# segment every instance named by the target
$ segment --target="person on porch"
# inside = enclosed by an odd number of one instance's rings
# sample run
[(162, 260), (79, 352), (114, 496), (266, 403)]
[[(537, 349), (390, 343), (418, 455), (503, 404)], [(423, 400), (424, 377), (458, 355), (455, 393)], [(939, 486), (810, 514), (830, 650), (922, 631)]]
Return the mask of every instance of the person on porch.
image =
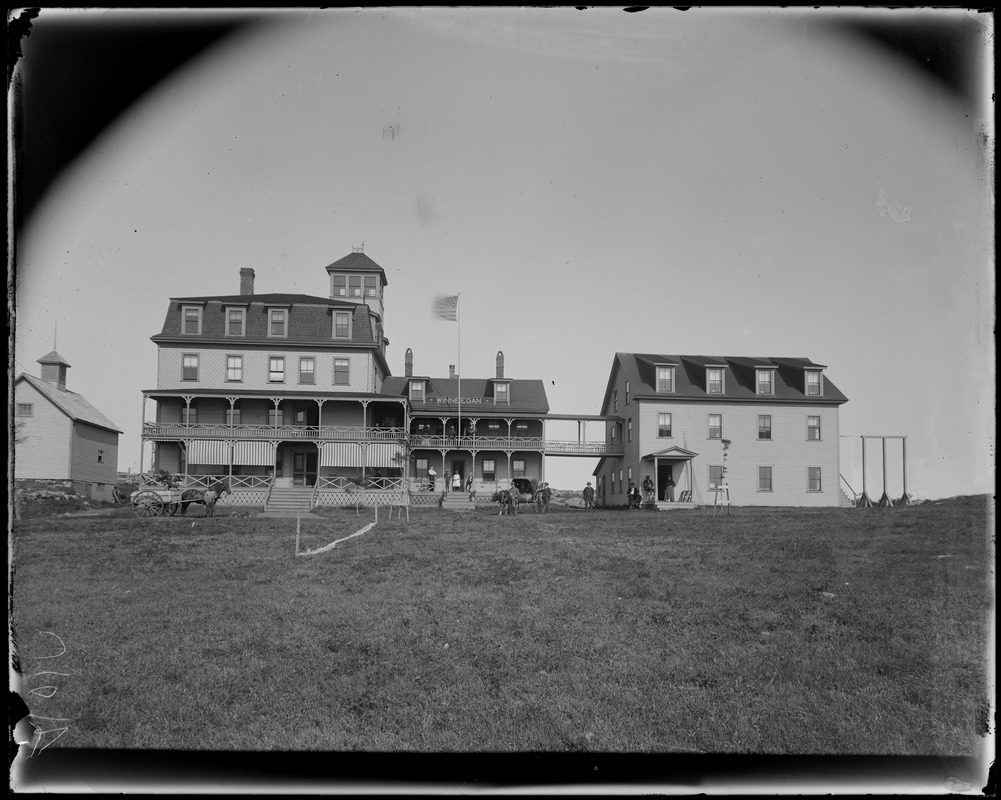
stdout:
[(665, 486), (665, 500), (674, 502), (674, 496), (675, 482), (673, 478), (673, 471), (668, 471)]

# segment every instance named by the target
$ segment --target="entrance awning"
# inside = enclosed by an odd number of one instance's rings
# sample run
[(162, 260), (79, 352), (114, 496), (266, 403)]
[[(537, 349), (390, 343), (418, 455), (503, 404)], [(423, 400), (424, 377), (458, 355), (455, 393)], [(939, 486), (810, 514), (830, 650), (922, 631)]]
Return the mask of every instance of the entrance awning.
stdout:
[(690, 460), (698, 456), (698, 454), (680, 447), (673, 446), (664, 450), (648, 454), (642, 457), (643, 460), (653, 460), (659, 458), (664, 458), (682, 460)]

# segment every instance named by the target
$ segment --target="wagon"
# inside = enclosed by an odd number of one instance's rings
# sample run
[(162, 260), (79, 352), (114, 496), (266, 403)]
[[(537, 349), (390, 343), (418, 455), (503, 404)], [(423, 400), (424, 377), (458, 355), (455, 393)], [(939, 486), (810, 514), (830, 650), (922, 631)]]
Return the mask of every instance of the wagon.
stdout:
[(144, 485), (131, 494), (130, 498), (135, 515), (139, 517), (157, 517), (165, 515), (173, 516), (181, 506), (183, 490), (154, 485)]

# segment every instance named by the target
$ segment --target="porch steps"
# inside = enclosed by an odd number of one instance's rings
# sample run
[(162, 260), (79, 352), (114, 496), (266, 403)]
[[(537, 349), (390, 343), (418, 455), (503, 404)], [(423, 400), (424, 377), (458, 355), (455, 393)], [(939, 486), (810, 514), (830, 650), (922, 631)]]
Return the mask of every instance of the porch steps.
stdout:
[(475, 503), (471, 502), (467, 493), (463, 492), (446, 492), (442, 505), (442, 510), (453, 511), (473, 511), (475, 508)]
[(842, 487), (840, 488), (839, 501), (839, 507), (855, 507), (855, 504)]
[(311, 502), (313, 494), (313, 487), (280, 488), (276, 487), (272, 491), (265, 508), (265, 512), (293, 512), (298, 511), (307, 512), (311, 510)]

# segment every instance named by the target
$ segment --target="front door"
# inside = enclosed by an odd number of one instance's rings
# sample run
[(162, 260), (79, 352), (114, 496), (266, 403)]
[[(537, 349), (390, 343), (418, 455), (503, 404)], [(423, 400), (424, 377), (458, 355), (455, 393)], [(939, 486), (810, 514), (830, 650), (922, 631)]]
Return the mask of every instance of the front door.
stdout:
[[(459, 480), (458, 482), (460, 489), (464, 486), (464, 460), (453, 460), (451, 473), (452, 475), (453, 486), (455, 485), (455, 480), (454, 476), (458, 476)], [(452, 487), (447, 487), (451, 489)]]
[(316, 481), (317, 473), (317, 452), (302, 451), (293, 453), (293, 486), (314, 486)]
[(656, 495), (656, 500), (671, 501), (675, 500), (675, 488), (674, 465), (669, 462), (658, 460), (657, 464)]

